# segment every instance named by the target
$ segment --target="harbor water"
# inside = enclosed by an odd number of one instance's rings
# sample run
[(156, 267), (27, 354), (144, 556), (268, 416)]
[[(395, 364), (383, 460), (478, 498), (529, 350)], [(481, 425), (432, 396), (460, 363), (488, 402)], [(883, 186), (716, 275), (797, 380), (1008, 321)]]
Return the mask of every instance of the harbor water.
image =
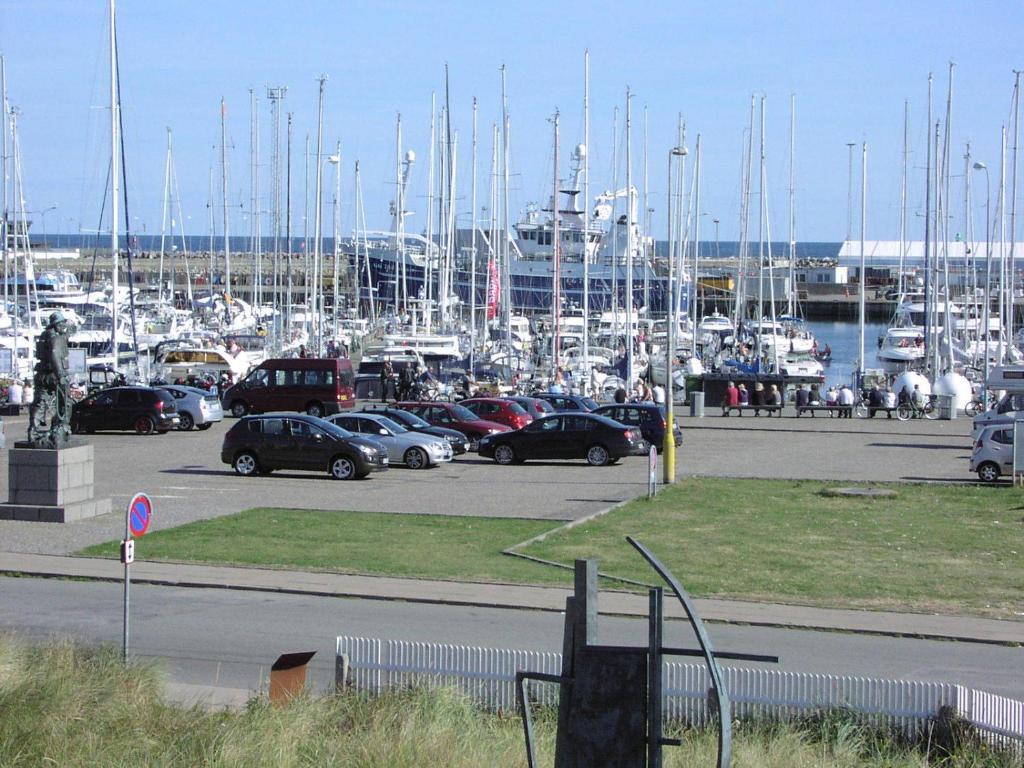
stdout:
[[(848, 322), (808, 321), (807, 324), (814, 334), (820, 348), (824, 348), (827, 343), (832, 349), (832, 361), (825, 366), (826, 385), (838, 385), (844, 383), (852, 383), (858, 368), (859, 353), (859, 322)], [(867, 323), (865, 327), (865, 352), (867, 369), (882, 368), (877, 356), (879, 337), (885, 334), (887, 327), (886, 323)]]

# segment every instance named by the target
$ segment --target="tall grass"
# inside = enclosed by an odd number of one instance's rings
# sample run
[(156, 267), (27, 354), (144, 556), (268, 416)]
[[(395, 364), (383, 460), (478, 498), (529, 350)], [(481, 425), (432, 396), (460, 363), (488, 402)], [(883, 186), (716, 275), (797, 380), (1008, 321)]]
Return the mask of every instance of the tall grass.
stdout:
[[(526, 765), (519, 718), (486, 714), (452, 691), (409, 691), (371, 698), (352, 693), (315, 699), (300, 697), (280, 709), (256, 698), (238, 712), (176, 707), (165, 699), (160, 671), (152, 663), (123, 664), (111, 649), (84, 649), (63, 641), (34, 646), (0, 634), (0, 765), (9, 768), (56, 766), (117, 768), (158, 767), (290, 768), (294, 766), (329, 766), (362, 768), (482, 768)], [(973, 746), (956, 751), (951, 758), (936, 760), (918, 746), (904, 745), (844, 716), (818, 718), (794, 725), (764, 724), (740, 727), (736, 735), (733, 765), (737, 768), (849, 768), (856, 766), (908, 768), (942, 765), (951, 768), (1006, 768), (1019, 762)], [(667, 767), (713, 765), (717, 737), (710, 731), (686, 731), (683, 749), (666, 748)], [(552, 765), (553, 719), (548, 712), (537, 723), (541, 765)]]

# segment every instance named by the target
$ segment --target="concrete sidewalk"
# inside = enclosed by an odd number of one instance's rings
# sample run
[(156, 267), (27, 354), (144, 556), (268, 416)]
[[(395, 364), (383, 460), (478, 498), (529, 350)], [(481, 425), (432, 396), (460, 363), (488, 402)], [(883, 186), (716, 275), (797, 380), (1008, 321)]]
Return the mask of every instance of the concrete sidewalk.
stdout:
[[(138, 561), (132, 565), (131, 577), (134, 582), (203, 588), (217, 588), (496, 608), (553, 611), (562, 611), (569, 589), (554, 587), (409, 579), (257, 568)], [(801, 606), (708, 599), (698, 599), (697, 609), (705, 620), (730, 623), (953, 640), (1008, 645), (1024, 645), (1024, 622), (952, 616), (814, 608)], [(123, 580), (123, 565), (108, 559), (0, 552), (0, 573), (116, 581)], [(601, 614), (627, 616), (647, 616), (647, 595), (605, 590), (600, 595)], [(683, 619), (682, 609), (673, 599), (667, 602), (668, 618)]]

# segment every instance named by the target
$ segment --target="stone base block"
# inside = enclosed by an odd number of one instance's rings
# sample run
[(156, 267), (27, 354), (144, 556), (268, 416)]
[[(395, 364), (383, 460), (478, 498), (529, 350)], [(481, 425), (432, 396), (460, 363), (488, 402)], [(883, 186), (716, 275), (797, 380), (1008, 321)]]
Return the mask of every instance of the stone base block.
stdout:
[(94, 499), (94, 468), (93, 445), (79, 442), (60, 449), (33, 448), (24, 443), (18, 443), (8, 453), (9, 499), (7, 504), (0, 506), (0, 519), (46, 522), (68, 522), (107, 513), (112, 507), (109, 499)]
[(111, 509), (111, 499), (91, 499), (86, 501), (60, 506), (13, 504), (6, 504), (0, 505), (0, 519), (36, 522), (48, 522), (65, 523), (109, 513)]

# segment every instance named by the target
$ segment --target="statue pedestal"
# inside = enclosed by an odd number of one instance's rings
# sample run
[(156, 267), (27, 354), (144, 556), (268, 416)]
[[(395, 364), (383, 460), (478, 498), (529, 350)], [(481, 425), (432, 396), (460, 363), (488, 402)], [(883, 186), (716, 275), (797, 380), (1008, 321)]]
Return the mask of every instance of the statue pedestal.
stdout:
[(9, 502), (0, 506), (0, 519), (64, 523), (111, 512), (111, 499), (94, 499), (94, 454), (92, 444), (73, 444), (60, 449), (31, 448), (19, 441), (9, 452)]

